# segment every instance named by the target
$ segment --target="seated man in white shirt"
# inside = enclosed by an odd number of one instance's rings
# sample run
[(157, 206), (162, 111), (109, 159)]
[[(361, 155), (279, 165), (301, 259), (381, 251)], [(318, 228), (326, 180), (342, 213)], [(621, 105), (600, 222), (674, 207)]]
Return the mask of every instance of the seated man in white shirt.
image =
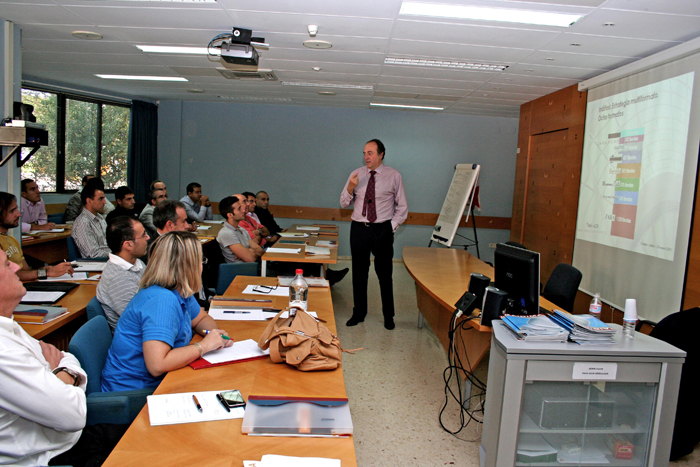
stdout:
[(217, 237), (217, 239), (223, 255), (227, 263), (252, 262), (258, 261), (264, 252), (260, 245), (252, 239), (246, 230), (239, 226), (239, 222), (245, 219), (248, 208), (247, 202), (241, 194), (227, 197), (221, 200), (219, 204), (219, 208), (220, 214), (224, 217), (225, 222)]
[(0, 393), (0, 465), (71, 465), (75, 466), (98, 465), (105, 459), (128, 427), (124, 425), (98, 425), (85, 427), (87, 410), (85, 392), (87, 377), (76, 358), (72, 355), (31, 337), (12, 318), (13, 311), (26, 292), (16, 273), (20, 266), (9, 260), (4, 251), (0, 250), (0, 345), (0, 378), (2, 389)]
[(213, 213), (210, 201), (208, 196), (202, 194), (202, 186), (194, 181), (193, 183), (188, 184), (186, 189), (187, 195), (183, 197), (180, 201), (184, 203), (186, 207), (187, 217), (190, 222), (201, 222), (213, 219)]
[(140, 221), (125, 216), (121, 216), (114, 219), (107, 229), (106, 235), (107, 243), (110, 248), (109, 260), (105, 266), (96, 290), (96, 297), (101, 304), (108, 322), (113, 332), (120, 317), (127, 305), (138, 290), (140, 281), (146, 266), (139, 258), (147, 253), (149, 235)]
[(55, 228), (55, 224), (48, 222), (48, 218), (43, 200), (42, 200), (39, 188), (35, 181), (31, 179), (25, 179), (21, 181), (21, 200), (22, 232), (27, 232), (33, 230), (50, 230)]

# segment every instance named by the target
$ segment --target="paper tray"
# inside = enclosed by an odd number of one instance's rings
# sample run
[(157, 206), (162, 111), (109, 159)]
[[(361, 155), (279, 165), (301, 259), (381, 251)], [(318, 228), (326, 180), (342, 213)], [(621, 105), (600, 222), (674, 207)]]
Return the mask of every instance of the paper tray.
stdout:
[[(255, 396), (250, 396), (248, 402), (242, 424), (242, 432), (248, 434), (265, 434), (299, 436), (338, 435), (351, 435), (353, 430), (349, 406), (346, 400), (340, 405), (330, 405), (324, 400), (309, 402), (282, 399), (280, 405), (268, 405), (271, 400), (256, 401)], [(336, 400), (331, 404), (337, 404)]]

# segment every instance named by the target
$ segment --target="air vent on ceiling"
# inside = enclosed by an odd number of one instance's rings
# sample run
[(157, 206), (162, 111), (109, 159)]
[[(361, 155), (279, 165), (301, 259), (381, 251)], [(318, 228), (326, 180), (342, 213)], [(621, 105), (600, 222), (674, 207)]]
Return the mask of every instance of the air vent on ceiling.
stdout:
[(216, 69), (227, 79), (245, 80), (260, 81), (277, 81), (277, 77), (272, 70), (243, 71), (236, 71), (220, 68)]

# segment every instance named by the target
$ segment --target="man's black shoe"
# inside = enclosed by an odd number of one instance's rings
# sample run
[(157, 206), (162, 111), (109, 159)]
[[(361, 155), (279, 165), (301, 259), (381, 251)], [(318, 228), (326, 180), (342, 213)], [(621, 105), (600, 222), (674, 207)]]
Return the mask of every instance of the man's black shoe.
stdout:
[(346, 326), (350, 327), (355, 326), (360, 323), (363, 322), (364, 322), (364, 318), (360, 318), (353, 316), (346, 322)]
[(326, 277), (329, 282), (329, 285), (332, 286), (337, 283), (341, 281), (347, 274), (349, 272), (349, 268), (344, 269), (336, 271), (329, 268), (326, 272)]
[(388, 330), (392, 330), (395, 328), (395, 324), (392, 317), (384, 320), (384, 327)]

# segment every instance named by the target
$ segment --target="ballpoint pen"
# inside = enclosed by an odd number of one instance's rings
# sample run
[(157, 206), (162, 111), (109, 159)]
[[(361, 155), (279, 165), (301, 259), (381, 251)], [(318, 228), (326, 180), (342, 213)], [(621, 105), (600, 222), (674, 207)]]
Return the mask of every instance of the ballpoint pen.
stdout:
[(202, 406), (200, 404), (196, 396), (194, 395), (192, 395), (193, 402), (194, 402), (196, 406), (198, 411), (201, 413), (203, 412)]
[[(229, 336), (225, 335), (222, 334), (221, 336), (223, 339), (230, 340), (231, 338)], [(204, 334), (207, 335), (212, 331), (209, 330), (203, 330)]]
[(246, 311), (228, 310), (224, 310), (224, 313), (237, 314), (249, 314), (251, 313), (250, 311)]
[(226, 410), (228, 412), (230, 412), (230, 408), (229, 408), (227, 403), (226, 403), (221, 395), (222, 394), (217, 393), (216, 396), (219, 401)]
[(213, 300), (211, 301), (223, 301), (244, 302), (260, 302), (264, 303), (266, 302), (271, 303), (271, 300), (267, 299), (243, 299), (224, 297), (215, 297), (211, 299)]

